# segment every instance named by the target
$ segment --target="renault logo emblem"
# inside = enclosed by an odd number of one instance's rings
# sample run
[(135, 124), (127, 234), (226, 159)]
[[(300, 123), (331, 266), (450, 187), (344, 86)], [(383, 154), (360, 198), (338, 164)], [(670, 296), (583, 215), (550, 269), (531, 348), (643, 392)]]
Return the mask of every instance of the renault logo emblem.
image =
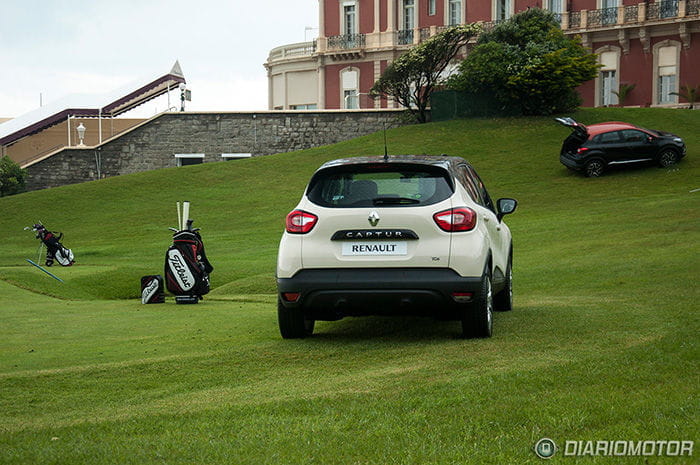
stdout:
[(380, 219), (379, 215), (376, 211), (372, 211), (369, 215), (368, 220), (371, 226), (376, 226), (378, 223)]

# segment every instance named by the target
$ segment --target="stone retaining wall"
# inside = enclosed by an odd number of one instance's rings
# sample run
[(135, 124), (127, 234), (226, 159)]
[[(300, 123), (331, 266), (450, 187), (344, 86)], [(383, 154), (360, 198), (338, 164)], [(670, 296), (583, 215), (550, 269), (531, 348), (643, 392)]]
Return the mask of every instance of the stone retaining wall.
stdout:
[(27, 167), (28, 172), (27, 189), (35, 190), (95, 180), (101, 178), (168, 167), (178, 166), (177, 154), (204, 154), (203, 163), (222, 161), (221, 153), (244, 153), (259, 156), (326, 145), (369, 134), (384, 129), (407, 124), (400, 110), (370, 110), (364, 111), (282, 112), (190, 113), (165, 113), (97, 147), (65, 149)]

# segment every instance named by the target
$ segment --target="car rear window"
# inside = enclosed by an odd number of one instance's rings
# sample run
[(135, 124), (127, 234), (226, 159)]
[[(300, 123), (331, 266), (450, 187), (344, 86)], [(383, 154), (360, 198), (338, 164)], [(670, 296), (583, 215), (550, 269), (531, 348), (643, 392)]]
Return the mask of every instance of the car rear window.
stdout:
[(453, 192), (452, 182), (447, 170), (435, 166), (411, 164), (378, 163), (376, 164), (354, 164), (328, 168), (317, 172), (312, 179), (307, 190), (307, 196), (312, 203), (325, 207), (396, 207), (430, 205), (447, 199)]

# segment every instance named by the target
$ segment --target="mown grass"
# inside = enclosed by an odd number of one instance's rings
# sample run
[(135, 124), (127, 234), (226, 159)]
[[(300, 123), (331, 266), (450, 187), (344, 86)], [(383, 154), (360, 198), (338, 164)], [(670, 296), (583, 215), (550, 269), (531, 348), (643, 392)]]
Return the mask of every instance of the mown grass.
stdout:
[[(339, 464), (430, 463), (540, 463), (531, 448), (540, 437), (550, 437), (562, 446), (565, 440), (697, 440), (698, 436), (698, 244), (698, 158), (700, 154), (700, 112), (602, 109), (582, 111), (573, 116), (585, 122), (621, 119), (678, 133), (689, 143), (688, 157), (669, 171), (651, 167), (615, 172), (598, 179), (586, 179), (565, 170), (555, 156), (566, 131), (548, 119), (473, 119), (397, 129), (387, 132), (390, 153), (457, 154), (473, 162), (495, 196), (514, 196), (521, 202), (518, 211), (507, 219), (515, 238), (516, 310), (496, 315), (495, 336), (489, 340), (459, 340), (455, 323), (416, 319), (365, 318), (318, 324), (315, 336), (303, 341), (281, 341), (275, 321), (274, 261), (285, 214), (295, 205), (309, 176), (322, 161), (343, 156), (383, 153), (381, 134), (323, 148), (265, 158), (152, 172), (0, 199), (0, 429), (0, 463), (335, 463)], [(139, 276), (160, 271), (176, 216), (174, 201), (189, 199), (215, 269), (211, 296), (197, 306), (143, 305), (137, 300)], [(77, 266), (52, 270), (67, 282), (59, 284), (23, 262), (36, 254), (36, 240), (21, 228), (39, 219), (66, 234), (66, 244), (76, 250)], [(578, 460), (557, 455), (551, 463), (698, 463), (696, 457), (588, 458)]]

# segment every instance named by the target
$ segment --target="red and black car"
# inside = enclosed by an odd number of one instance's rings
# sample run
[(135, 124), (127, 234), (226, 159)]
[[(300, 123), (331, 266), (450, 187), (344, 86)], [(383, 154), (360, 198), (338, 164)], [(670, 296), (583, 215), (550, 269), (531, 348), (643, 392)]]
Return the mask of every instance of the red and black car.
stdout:
[(554, 119), (559, 123), (572, 129), (572, 133), (565, 139), (560, 154), (560, 162), (572, 170), (583, 171), (587, 177), (601, 176), (606, 169), (612, 166), (654, 162), (663, 167), (677, 163), (686, 153), (686, 145), (680, 137), (667, 132), (642, 128), (625, 122), (607, 122), (585, 126), (569, 117)]

